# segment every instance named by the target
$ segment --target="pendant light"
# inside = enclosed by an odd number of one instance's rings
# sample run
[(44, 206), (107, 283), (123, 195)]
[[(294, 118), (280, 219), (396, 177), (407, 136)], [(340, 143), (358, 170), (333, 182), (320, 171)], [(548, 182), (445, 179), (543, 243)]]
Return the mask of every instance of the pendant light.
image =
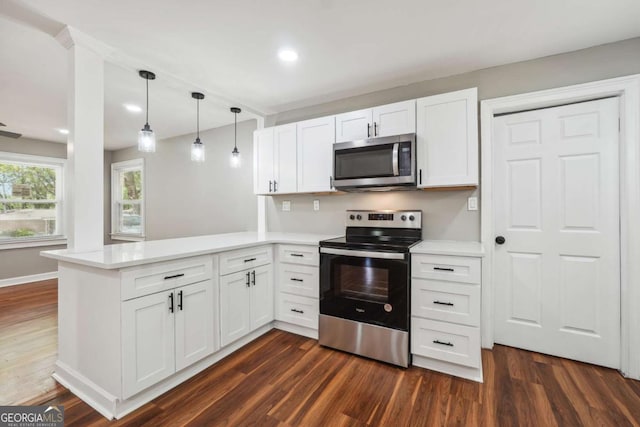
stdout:
[(204, 145), (201, 141), (199, 137), (199, 104), (200, 100), (204, 99), (204, 94), (197, 92), (192, 92), (192, 98), (196, 99), (197, 107), (197, 134), (196, 138), (191, 147), (191, 160), (200, 163), (205, 161), (205, 152)]
[(138, 138), (138, 150), (142, 152), (155, 152), (156, 148), (156, 142), (155, 135), (148, 122), (149, 102), (149, 91), (148, 86), (149, 80), (154, 80), (156, 75), (152, 72), (144, 70), (140, 70), (139, 75), (146, 80), (146, 122), (143, 128), (139, 131)]
[(235, 168), (239, 168), (241, 165), (241, 160), (240, 153), (237, 147), (237, 114), (241, 112), (241, 109), (237, 107), (231, 107), (230, 110), (234, 115), (234, 148), (231, 154), (230, 163), (231, 161), (231, 167)]

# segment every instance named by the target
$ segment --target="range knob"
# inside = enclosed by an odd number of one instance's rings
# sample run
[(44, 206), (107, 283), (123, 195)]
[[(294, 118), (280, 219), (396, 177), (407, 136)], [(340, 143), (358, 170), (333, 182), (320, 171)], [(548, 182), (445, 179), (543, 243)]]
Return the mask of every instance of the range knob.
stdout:
[(414, 215), (410, 215), (409, 218), (410, 221), (414, 221), (415, 219)]
[(352, 214), (349, 216), (350, 220), (354, 220), (355, 218), (356, 217)]
[(362, 217), (359, 213), (356, 218), (358, 219), (356, 220), (361, 220), (362, 218)]
[(402, 215), (401, 218), (402, 221), (406, 221), (407, 218), (406, 215)]

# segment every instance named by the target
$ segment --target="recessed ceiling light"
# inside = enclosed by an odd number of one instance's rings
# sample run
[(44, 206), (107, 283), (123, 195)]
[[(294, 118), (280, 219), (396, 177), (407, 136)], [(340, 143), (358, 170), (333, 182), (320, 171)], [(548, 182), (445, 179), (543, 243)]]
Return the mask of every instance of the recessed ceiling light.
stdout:
[(68, 135), (69, 134), (69, 130), (68, 129), (60, 128), (56, 130), (58, 131), (58, 132), (64, 135)]
[(287, 62), (293, 62), (297, 61), (298, 57), (298, 53), (297, 52), (293, 50), (288, 48), (283, 48), (285, 49), (281, 49), (278, 53), (278, 56), (282, 61)]
[(125, 107), (127, 111), (134, 113), (138, 113), (142, 112), (142, 108), (140, 106), (132, 104), (124, 104), (124, 108)]

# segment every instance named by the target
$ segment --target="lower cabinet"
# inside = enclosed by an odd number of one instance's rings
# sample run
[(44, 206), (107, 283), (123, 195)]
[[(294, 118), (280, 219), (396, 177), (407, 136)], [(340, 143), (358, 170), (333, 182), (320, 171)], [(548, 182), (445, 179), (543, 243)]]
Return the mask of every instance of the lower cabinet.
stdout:
[(189, 365), (211, 354), (216, 350), (215, 345), (213, 284), (211, 280), (201, 282), (129, 300), (122, 303), (123, 376), (123, 397), (127, 398), (160, 381)]
[(229, 274), (220, 277), (220, 309), (221, 345), (225, 346), (242, 337), (254, 330), (274, 320), (273, 286), (272, 279), (273, 272), (270, 264)]

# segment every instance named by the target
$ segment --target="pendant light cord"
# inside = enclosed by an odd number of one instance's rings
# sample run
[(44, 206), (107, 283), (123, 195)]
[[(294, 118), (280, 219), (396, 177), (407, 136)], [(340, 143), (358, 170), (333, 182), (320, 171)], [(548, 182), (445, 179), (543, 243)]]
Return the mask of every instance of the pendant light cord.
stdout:
[(234, 113), (234, 147), (237, 151), (237, 113)]
[(145, 78), (146, 82), (146, 123), (148, 126), (149, 105), (148, 86), (148, 82), (149, 82), (148, 78)]
[(200, 100), (198, 98), (197, 100), (197, 139), (199, 139), (199, 104)]

